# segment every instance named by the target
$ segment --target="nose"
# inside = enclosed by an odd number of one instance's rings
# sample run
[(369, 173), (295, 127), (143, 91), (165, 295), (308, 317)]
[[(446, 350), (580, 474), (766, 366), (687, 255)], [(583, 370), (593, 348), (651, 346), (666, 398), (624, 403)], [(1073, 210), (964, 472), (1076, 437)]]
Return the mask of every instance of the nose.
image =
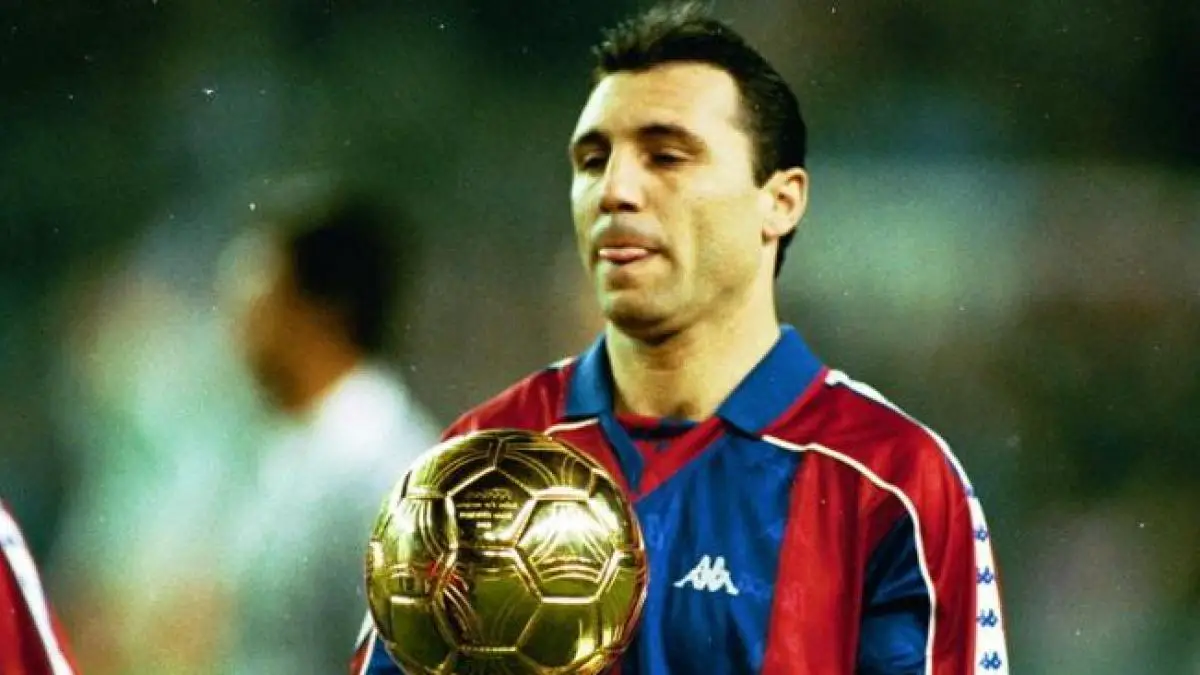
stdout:
[(602, 180), (600, 208), (601, 212), (607, 214), (635, 212), (641, 210), (644, 205), (644, 195), (643, 190), (644, 172), (636, 156), (630, 153), (614, 153), (610, 157)]

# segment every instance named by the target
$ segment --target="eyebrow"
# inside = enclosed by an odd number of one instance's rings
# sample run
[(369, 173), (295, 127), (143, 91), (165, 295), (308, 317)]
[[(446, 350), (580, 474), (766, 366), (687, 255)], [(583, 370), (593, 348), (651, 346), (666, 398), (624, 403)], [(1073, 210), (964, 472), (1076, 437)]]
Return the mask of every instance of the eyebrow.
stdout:
[[(639, 127), (636, 134), (639, 140), (673, 140), (681, 143), (691, 149), (702, 149), (708, 146), (698, 135), (682, 126), (668, 123), (654, 123)], [(607, 147), (610, 143), (610, 135), (599, 129), (592, 129), (575, 138), (569, 146), (569, 154), (574, 155), (581, 148), (592, 146)]]
[(606, 146), (609, 142), (607, 134), (597, 129), (592, 129), (572, 140), (569, 145), (568, 152), (571, 155), (575, 155), (581, 148), (595, 146)]
[(680, 125), (659, 123), (644, 126), (638, 129), (638, 137), (642, 139), (661, 140), (671, 140), (679, 142), (689, 147), (698, 149), (706, 146), (705, 141), (695, 133)]

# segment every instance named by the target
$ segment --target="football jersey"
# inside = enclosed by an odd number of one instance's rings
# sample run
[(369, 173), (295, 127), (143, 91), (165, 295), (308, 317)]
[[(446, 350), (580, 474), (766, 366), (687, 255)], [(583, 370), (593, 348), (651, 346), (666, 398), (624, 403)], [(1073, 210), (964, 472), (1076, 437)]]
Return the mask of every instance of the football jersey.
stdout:
[[(646, 443), (646, 426), (633, 435), (613, 409), (613, 383), (603, 336), (578, 357), (533, 374), (457, 420), (446, 432), (447, 437), (487, 428), (518, 428), (546, 432), (589, 453), (612, 473), (632, 499), (645, 537), (650, 582), (637, 635), (616, 666), (621, 675), (782, 673), (967, 675), (1008, 672), (997, 575), (989, 532), (979, 502), (958, 461), (938, 436), (863, 384), (823, 365), (791, 326), (784, 326), (775, 345), (706, 421), (690, 425), (667, 425), (665, 444)], [(374, 675), (402, 672), (390, 660), (367, 622), (351, 669)]]
[(0, 673), (7, 675), (72, 675), (75, 671), (69, 656), (64, 647), (61, 628), (46, 599), (36, 566), (16, 521), (0, 502)]

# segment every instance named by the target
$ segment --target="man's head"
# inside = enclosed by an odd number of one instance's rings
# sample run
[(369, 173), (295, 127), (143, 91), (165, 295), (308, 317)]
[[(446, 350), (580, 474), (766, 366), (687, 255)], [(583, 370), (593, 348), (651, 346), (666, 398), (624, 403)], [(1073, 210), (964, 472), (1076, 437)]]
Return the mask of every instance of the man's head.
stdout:
[(573, 210), (580, 250), (609, 320), (627, 329), (657, 332), (677, 329), (700, 313), (716, 311), (775, 278), (807, 201), (806, 130), (795, 96), (772, 66), (729, 27), (709, 17), (695, 4), (654, 9), (607, 32), (597, 49), (592, 92), (579, 118), (570, 146)]
[(319, 205), (268, 216), (236, 247), (230, 281), (239, 347), (250, 370), (269, 396), (286, 408), (307, 403), (295, 400), (305, 388), (301, 382), (312, 377), (301, 370), (334, 369), (333, 360), (345, 364), (377, 354), (384, 347), (396, 298), (401, 251), (393, 243), (394, 230), (398, 227), (378, 205), (360, 198), (347, 196)]

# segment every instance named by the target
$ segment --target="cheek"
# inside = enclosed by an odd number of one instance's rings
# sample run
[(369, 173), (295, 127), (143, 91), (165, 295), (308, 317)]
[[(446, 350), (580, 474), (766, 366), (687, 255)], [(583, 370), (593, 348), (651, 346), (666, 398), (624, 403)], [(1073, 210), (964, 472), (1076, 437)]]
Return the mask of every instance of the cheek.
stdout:
[(264, 321), (262, 313), (251, 309), (245, 315), (240, 323), (237, 337), (240, 348), (246, 356), (253, 358), (265, 350), (265, 346), (269, 340), (267, 333), (268, 322)]
[(578, 228), (583, 221), (592, 219), (598, 206), (594, 181), (583, 178), (577, 178), (572, 181), (570, 193), (571, 208)]
[(590, 253), (589, 233), (595, 220), (596, 207), (586, 187), (581, 187), (577, 185), (572, 187), (571, 196), (571, 204), (573, 225), (579, 253), (585, 265), (589, 263)]
[(739, 199), (736, 204), (726, 204), (719, 207), (705, 210), (704, 214), (699, 214), (694, 230), (693, 259), (700, 275), (711, 279), (719, 285), (737, 284), (754, 275), (761, 257), (762, 243), (761, 228), (757, 226), (753, 204), (745, 204)]
[(271, 349), (276, 341), (278, 336), (280, 319), (278, 306), (265, 299), (247, 308), (243, 318), (241, 335), (243, 346), (250, 354), (256, 355)]

